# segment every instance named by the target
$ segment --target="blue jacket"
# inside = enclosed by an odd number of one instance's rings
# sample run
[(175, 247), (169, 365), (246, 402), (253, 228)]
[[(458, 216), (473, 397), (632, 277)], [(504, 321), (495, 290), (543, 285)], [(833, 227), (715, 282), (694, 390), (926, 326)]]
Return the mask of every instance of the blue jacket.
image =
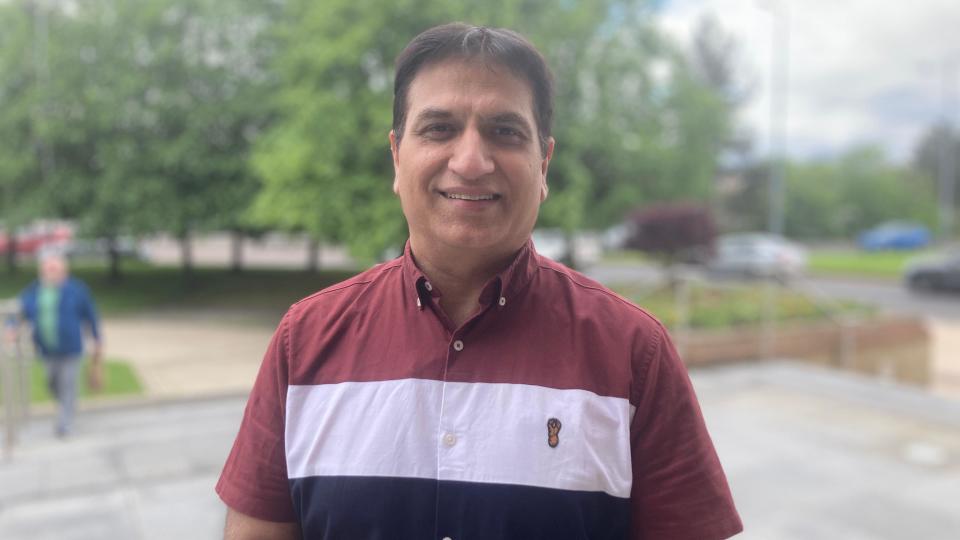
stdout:
[(40, 287), (39, 281), (34, 281), (20, 294), (21, 310), (23, 315), (33, 326), (33, 340), (40, 354), (45, 357), (58, 356), (75, 356), (82, 355), (84, 350), (82, 332), (83, 322), (87, 323), (94, 338), (99, 341), (98, 319), (94, 303), (87, 287), (83, 282), (71, 277), (66, 280), (60, 290), (58, 320), (58, 345), (56, 350), (48, 350), (40, 338), (38, 320), (38, 299)]

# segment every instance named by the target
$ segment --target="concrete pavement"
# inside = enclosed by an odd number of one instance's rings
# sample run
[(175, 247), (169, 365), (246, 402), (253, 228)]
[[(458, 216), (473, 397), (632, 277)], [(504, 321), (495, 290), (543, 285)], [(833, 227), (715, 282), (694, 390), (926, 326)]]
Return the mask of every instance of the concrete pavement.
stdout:
[(90, 411), (79, 417), (75, 436), (63, 441), (53, 438), (49, 418), (35, 418), (24, 431), (11, 462), (0, 462), (0, 538), (7, 540), (86, 540), (209, 539), (221, 536), (225, 511), (213, 488), (238, 427), (245, 399), (241, 398), (222, 398), (214, 400), (183, 401)]
[[(875, 539), (955, 539), (960, 527), (960, 404), (908, 388), (808, 366), (772, 363), (727, 367), (695, 372), (693, 377), (706, 418), (747, 529), (741, 538), (762, 540)], [(212, 539), (221, 534), (224, 509), (212, 490), (238, 426), (244, 403), (242, 398), (185, 401), (89, 412), (81, 416), (76, 437), (63, 442), (51, 438), (48, 419), (38, 418), (29, 426), (12, 461), (0, 464), (0, 538), (7, 540)]]

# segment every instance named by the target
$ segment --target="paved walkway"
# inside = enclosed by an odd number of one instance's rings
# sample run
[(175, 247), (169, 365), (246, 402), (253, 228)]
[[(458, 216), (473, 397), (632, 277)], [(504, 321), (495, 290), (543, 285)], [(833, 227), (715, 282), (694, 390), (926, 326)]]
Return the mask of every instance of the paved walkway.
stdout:
[(279, 316), (245, 316), (221, 312), (173, 312), (122, 318), (111, 318), (104, 321), (107, 355), (130, 361), (143, 382), (147, 396), (161, 398), (202, 396), (247, 393), (251, 387)]
[[(954, 540), (960, 527), (960, 404), (907, 388), (808, 366), (784, 364), (756, 364), (697, 371), (693, 376), (702, 407), (747, 530), (740, 538), (762, 540), (848, 540), (921, 538), (925, 540)], [(238, 426), (244, 403), (243, 398), (221, 398), (87, 412), (79, 418), (77, 436), (64, 442), (52, 438), (48, 419), (36, 419), (27, 429), (12, 461), (0, 463), (0, 538), (7, 540), (205, 540), (220, 537), (225, 510), (212, 490)]]
[(0, 538), (7, 540), (193, 540), (221, 538), (225, 511), (213, 488), (238, 427), (245, 399), (239, 398), (220, 398), (88, 411), (78, 418), (75, 437), (63, 441), (53, 438), (49, 418), (35, 418), (23, 432), (11, 462), (0, 462)]

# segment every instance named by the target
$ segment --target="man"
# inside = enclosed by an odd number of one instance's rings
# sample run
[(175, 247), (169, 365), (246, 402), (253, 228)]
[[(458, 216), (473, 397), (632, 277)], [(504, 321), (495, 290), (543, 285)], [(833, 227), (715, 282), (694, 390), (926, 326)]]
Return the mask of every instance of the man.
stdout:
[(541, 56), (524, 38), (510, 31), (454, 24), (433, 28), (416, 37), (397, 58), (393, 129), (389, 135), (395, 171), (393, 188), (400, 200), (411, 234), (403, 256), (322, 291), (294, 305), (283, 318), (267, 352), (236, 441), (216, 489), (228, 508), (226, 538), (441, 539), (627, 538), (714, 539), (733, 535), (742, 528), (685, 370), (662, 326), (650, 315), (583, 276), (536, 254), (529, 238), (541, 204), (547, 195), (547, 170), (554, 151), (550, 74)]
[(48, 253), (41, 256), (39, 267), (39, 279), (27, 286), (20, 296), (21, 316), (31, 324), (34, 344), (45, 367), (48, 389), (60, 405), (54, 431), (58, 437), (66, 437), (71, 431), (77, 402), (78, 380), (84, 353), (83, 328), (87, 327), (94, 341), (90, 374), (90, 384), (93, 389), (99, 389), (102, 378), (101, 353), (102, 349), (96, 309), (88, 289), (81, 281), (69, 276), (68, 263), (61, 254)]

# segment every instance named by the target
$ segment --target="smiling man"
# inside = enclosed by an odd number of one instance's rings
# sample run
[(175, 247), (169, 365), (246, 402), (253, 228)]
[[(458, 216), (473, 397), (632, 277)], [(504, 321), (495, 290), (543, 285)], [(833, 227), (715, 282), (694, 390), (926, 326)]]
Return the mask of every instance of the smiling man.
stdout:
[(433, 28), (416, 37), (397, 58), (393, 126), (390, 137), (395, 174), (393, 189), (400, 199), (411, 234), (403, 256), (320, 292), (294, 305), (285, 315), (268, 350), (217, 490), (228, 506), (226, 538), (443, 539), (623, 538), (718, 539), (733, 535), (742, 528), (685, 370), (662, 326), (647, 313), (577, 273), (538, 255), (529, 240), (540, 206), (547, 196), (547, 173), (553, 153), (551, 76), (542, 57), (521, 35), (505, 30), (454, 24)]

